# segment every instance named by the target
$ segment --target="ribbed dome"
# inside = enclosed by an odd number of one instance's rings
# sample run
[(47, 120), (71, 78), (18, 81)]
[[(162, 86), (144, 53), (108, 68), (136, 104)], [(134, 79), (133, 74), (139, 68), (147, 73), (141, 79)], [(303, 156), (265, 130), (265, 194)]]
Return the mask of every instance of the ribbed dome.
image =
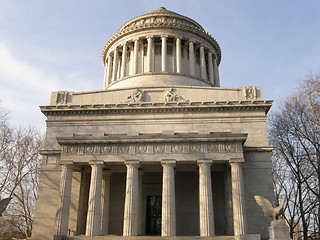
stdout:
[(105, 45), (102, 54), (103, 61), (106, 67), (105, 72), (105, 88), (143, 87), (152, 86), (174, 85), (193, 86), (220, 86), (218, 69), (221, 59), (221, 50), (219, 45), (216, 40), (205, 31), (202, 26), (192, 19), (160, 7), (156, 10), (137, 17), (127, 22), (120, 28), (118, 32), (109, 39)]

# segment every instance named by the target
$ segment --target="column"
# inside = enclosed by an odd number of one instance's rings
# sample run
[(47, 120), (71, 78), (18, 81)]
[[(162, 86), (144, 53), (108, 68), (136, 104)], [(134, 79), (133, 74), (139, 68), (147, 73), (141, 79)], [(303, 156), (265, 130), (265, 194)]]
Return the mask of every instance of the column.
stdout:
[(71, 194), (72, 180), (73, 164), (69, 162), (70, 163), (64, 163), (62, 166), (61, 178), (60, 183), (60, 199), (58, 209), (56, 214), (55, 231), (55, 235), (67, 235), (68, 231), (69, 214), (70, 210)]
[(112, 76), (112, 82), (116, 81), (117, 80), (118, 64), (118, 51), (116, 48), (114, 51), (113, 63)]
[(212, 57), (212, 53), (210, 50), (208, 53), (208, 64), (209, 76), (209, 80), (215, 87), (214, 83), (215, 85), (214, 80), (213, 64)]
[(107, 57), (106, 66), (106, 71), (104, 84), (104, 88), (107, 88), (110, 83), (111, 85), (111, 80), (112, 64), (112, 57), (110, 55)]
[(91, 174), (90, 189), (89, 193), (88, 208), (87, 218), (86, 229), (86, 236), (96, 236), (100, 235), (101, 229), (101, 197), (102, 179), (103, 165), (103, 161), (91, 161), (90, 164), (92, 169)]
[(127, 45), (126, 41), (123, 45), (122, 55), (121, 68), (121, 73), (120, 78), (126, 77), (125, 76), (126, 72), (126, 68), (127, 52)]
[(142, 183), (143, 175), (143, 171), (144, 170), (140, 169), (138, 171), (138, 235), (142, 235), (143, 233), (143, 206), (142, 195), (142, 191), (143, 181)]
[(138, 72), (138, 62), (139, 46), (139, 39), (135, 39), (134, 42), (134, 48), (133, 59), (134, 57), (133, 62), (133, 74), (137, 74)]
[(126, 187), (125, 197), (124, 216), (123, 232), (123, 236), (137, 236), (138, 232), (138, 206), (139, 208), (138, 201), (138, 173), (139, 161), (135, 160), (130, 160), (125, 162), (127, 168)]
[(129, 71), (129, 75), (133, 75), (134, 73), (134, 52), (131, 48), (130, 52), (130, 56)]
[(140, 50), (140, 57), (141, 55), (140, 60), (140, 65), (141, 67), (140, 66), (140, 70), (141, 68), (140, 73), (144, 73), (144, 45), (142, 42)]
[(89, 192), (90, 182), (90, 176), (89, 172), (85, 169), (83, 169), (81, 173), (81, 180), (80, 187), (79, 202), (78, 213), (77, 222), (76, 235), (80, 235), (85, 234), (86, 222), (88, 203)]
[(206, 68), (205, 55), (204, 48), (201, 44), (200, 49), (200, 63), (201, 77), (203, 80), (207, 80), (207, 73)]
[(174, 167), (177, 161), (168, 159), (169, 160), (163, 160), (161, 161), (163, 168), (163, 175), (162, 198), (162, 217), (161, 236), (175, 236), (176, 234), (176, 222), (175, 199), (175, 190)]
[(167, 70), (167, 65), (166, 67), (167, 63), (167, 36), (163, 36), (161, 37), (162, 39), (161, 56), (161, 70), (162, 72), (166, 72)]
[(152, 56), (153, 42), (153, 38), (150, 36), (148, 36), (147, 39), (147, 72), (152, 72)]
[(112, 174), (113, 173), (109, 170), (105, 170), (107, 171), (103, 171), (102, 185), (102, 189), (101, 198), (102, 205), (101, 226), (101, 234), (99, 235), (107, 235), (108, 233), (109, 217), (109, 213), (110, 193), (110, 177)]
[(177, 73), (181, 73), (181, 39), (180, 37), (176, 37), (176, 71)]
[(214, 219), (213, 202), (212, 189), (211, 170), (212, 160), (198, 160), (199, 172), (199, 208), (200, 230), (200, 236), (215, 236), (214, 229)]
[(104, 73), (104, 83), (103, 88), (106, 89), (108, 84), (107, 74), (108, 70), (108, 58), (106, 57), (104, 61), (105, 66)]
[(235, 236), (246, 233), (246, 225), (245, 204), (245, 200), (243, 184), (242, 162), (234, 162), (230, 161), (231, 171), (232, 192), (233, 212), (234, 234)]
[(189, 42), (189, 64), (190, 74), (191, 76), (195, 76), (195, 58), (194, 47), (194, 43), (191, 39)]
[(216, 87), (220, 87), (219, 71), (218, 68), (217, 60), (214, 56), (213, 64), (214, 68), (214, 84)]

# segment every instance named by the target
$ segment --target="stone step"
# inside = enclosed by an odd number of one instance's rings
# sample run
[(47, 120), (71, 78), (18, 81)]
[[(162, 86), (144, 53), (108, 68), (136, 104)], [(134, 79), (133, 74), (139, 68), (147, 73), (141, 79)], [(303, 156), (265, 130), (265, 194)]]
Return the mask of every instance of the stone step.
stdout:
[(200, 240), (235, 240), (234, 236), (214, 236), (210, 237), (190, 236), (179, 236), (171, 237), (151, 236), (134, 236), (128, 237), (111, 235), (108, 235), (104, 236), (90, 236), (92, 237), (86, 236), (73, 236), (63, 237), (63, 240), (150, 240)]

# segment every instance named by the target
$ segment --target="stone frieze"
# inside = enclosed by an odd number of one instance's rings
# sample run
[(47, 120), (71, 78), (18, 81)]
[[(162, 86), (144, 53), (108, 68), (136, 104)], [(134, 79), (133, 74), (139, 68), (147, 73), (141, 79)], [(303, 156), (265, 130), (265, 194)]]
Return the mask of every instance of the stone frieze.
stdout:
[(177, 154), (184, 153), (182, 154), (203, 153), (223, 153), (242, 152), (242, 142), (204, 142), (200, 143), (194, 142), (192, 143), (144, 143), (122, 144), (78, 144), (62, 145), (62, 155), (112, 155), (127, 154), (131, 155), (138, 154)]

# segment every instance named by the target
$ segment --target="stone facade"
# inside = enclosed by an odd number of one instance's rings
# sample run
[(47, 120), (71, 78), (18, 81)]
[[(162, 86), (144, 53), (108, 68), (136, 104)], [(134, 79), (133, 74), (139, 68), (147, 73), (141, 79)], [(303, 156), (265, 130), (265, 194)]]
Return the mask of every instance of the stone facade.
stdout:
[(267, 238), (269, 222), (262, 217), (252, 195), (272, 196), (271, 162), (266, 130), (266, 115), (273, 101), (263, 101), (261, 87), (249, 86), (229, 89), (221, 88), (218, 68), (221, 58), (221, 51), (218, 43), (193, 20), (160, 7), (159, 9), (128, 21), (106, 44), (103, 51), (103, 61), (105, 65), (104, 90), (92, 92), (74, 92), (62, 91), (52, 93), (50, 105), (41, 107), (41, 112), (47, 116), (47, 128), (45, 145), (42, 151), (43, 158), (33, 234), (32, 239), (50, 239), (54, 236), (77, 235), (97, 236), (108, 235), (138, 236), (143, 235), (180, 236), (204, 236), (227, 235), (242, 238), (248, 234), (256, 240), (260, 233), (263, 239)]

